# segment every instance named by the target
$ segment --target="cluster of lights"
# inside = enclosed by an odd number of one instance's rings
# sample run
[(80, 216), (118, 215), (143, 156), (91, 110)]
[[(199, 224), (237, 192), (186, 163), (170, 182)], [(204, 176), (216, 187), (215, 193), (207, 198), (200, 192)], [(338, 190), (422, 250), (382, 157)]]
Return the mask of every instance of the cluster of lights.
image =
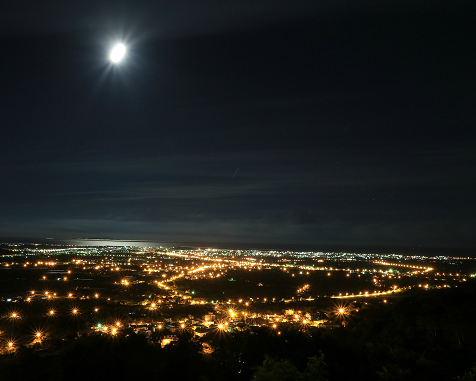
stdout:
[(307, 284), (301, 287), (302, 288), (297, 289), (297, 293), (300, 294), (298, 293), (302, 293), (306, 291), (311, 287), (309, 286), (311, 285)]
[(390, 266), (407, 268), (419, 270), (424, 270), (421, 272), (428, 272), (433, 270), (433, 268), (432, 267), (428, 267), (412, 265), (408, 264), (400, 263), (392, 263), (385, 261), (379, 260), (375, 260), (374, 263), (386, 266)]
[(375, 291), (372, 293), (367, 292), (369, 291), (359, 292), (359, 294), (355, 294), (353, 293), (344, 295), (340, 294), (336, 296), (336, 295), (331, 296), (331, 298), (342, 299), (350, 298), (369, 297), (378, 297), (387, 295), (401, 292), (409, 287), (405, 288), (399, 288), (395, 285), (394, 288), (390, 290), (384, 291)]
[(100, 323), (97, 324), (95, 328), (97, 331), (107, 333), (111, 335), (112, 336), (116, 336), (118, 333), (122, 325), (121, 322), (118, 321), (114, 323), (116, 324), (110, 325), (104, 325)]

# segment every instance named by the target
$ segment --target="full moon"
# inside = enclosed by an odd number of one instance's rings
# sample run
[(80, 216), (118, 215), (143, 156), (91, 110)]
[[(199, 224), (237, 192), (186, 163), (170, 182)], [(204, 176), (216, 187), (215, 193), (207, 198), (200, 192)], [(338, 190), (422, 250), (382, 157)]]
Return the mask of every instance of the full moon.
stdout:
[(124, 44), (120, 43), (117, 43), (112, 49), (109, 56), (110, 60), (114, 63), (119, 63), (125, 56), (126, 52), (126, 48)]

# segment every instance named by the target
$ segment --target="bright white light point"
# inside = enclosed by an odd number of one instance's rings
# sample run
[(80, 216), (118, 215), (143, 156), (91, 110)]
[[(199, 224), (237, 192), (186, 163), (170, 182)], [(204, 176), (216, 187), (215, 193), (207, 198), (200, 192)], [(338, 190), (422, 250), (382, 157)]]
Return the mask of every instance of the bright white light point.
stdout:
[(120, 43), (117, 43), (113, 48), (110, 53), (110, 57), (109, 55), (110, 60), (114, 63), (117, 63), (121, 61), (124, 57), (126, 52), (126, 48), (124, 44)]

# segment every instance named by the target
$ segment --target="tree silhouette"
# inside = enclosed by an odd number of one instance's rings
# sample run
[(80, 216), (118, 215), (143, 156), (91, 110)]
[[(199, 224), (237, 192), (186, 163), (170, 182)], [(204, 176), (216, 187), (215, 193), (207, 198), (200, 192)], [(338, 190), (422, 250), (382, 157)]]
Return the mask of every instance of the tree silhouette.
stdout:
[(252, 380), (257, 381), (303, 381), (303, 376), (289, 360), (277, 361), (267, 356), (264, 361), (262, 365), (258, 367), (253, 375)]

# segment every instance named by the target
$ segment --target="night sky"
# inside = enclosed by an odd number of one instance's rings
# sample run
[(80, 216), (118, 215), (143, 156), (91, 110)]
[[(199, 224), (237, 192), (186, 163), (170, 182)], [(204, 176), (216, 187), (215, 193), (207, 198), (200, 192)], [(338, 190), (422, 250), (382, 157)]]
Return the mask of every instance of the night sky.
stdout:
[[(228, 247), (396, 248), (476, 251), (476, 6), (473, 1), (212, 0), (100, 1), (7, 1), (0, 10), (1, 67), (0, 88), (0, 239), (28, 239), (94, 237), (151, 241), (166, 244), (195, 244)], [(124, 62), (114, 65), (108, 61), (109, 48), (119, 40), (129, 48)]]

